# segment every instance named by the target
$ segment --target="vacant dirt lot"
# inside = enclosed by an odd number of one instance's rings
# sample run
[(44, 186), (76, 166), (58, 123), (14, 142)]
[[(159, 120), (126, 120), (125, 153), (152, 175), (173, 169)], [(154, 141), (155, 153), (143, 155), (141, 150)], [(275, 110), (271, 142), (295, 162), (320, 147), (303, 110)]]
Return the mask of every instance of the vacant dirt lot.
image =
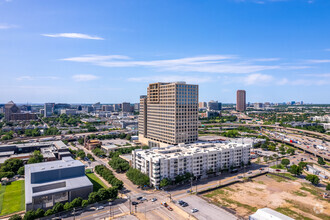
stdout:
[(254, 179), (250, 182), (236, 184), (204, 194), (205, 198), (218, 205), (233, 209), (235, 210), (238, 215), (246, 218), (260, 208), (268, 207), (280, 212), (293, 218), (306, 220), (311, 219), (330, 219), (330, 205), (329, 200), (324, 199), (320, 196), (321, 190), (301, 180), (288, 180), (281, 177), (273, 176), (268, 174), (268, 176), (261, 176)]

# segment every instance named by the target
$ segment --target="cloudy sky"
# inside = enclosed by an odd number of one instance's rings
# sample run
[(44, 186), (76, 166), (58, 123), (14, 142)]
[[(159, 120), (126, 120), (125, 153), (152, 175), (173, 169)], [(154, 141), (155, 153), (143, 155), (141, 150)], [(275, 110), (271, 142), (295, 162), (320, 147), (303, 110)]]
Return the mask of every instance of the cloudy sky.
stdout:
[(148, 83), (159, 81), (184, 81), (200, 85), (200, 101), (217, 100), (226, 103), (234, 102), (236, 89), (246, 89), (248, 102), (279, 102), (295, 100), (316, 103), (330, 103), (330, 0), (195, 0), (143, 0), (97, 0), (0, 0), (0, 104), (12, 100), (19, 103), (32, 102), (50, 102), (93, 103), (99, 101), (103, 103), (113, 103), (125, 101), (137, 102), (140, 95), (145, 94)]

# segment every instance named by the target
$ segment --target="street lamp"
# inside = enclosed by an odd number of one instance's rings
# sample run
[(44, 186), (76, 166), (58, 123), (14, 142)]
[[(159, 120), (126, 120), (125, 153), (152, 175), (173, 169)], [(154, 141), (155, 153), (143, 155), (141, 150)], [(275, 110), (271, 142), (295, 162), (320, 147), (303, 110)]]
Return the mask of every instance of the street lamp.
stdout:
[(109, 203), (109, 219), (111, 219), (111, 207), (112, 203), (110, 201)]

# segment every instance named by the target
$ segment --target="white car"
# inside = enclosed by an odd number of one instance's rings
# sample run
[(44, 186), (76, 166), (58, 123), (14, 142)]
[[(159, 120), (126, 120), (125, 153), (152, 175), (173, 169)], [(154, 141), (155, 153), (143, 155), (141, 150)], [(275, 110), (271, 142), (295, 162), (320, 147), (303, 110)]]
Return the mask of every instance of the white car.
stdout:
[(193, 213), (198, 212), (198, 209), (195, 208), (190, 211)]
[(99, 206), (99, 208), (98, 206), (96, 210), (101, 210), (105, 208), (103, 206)]
[(157, 201), (157, 198), (154, 198), (150, 201), (154, 202)]

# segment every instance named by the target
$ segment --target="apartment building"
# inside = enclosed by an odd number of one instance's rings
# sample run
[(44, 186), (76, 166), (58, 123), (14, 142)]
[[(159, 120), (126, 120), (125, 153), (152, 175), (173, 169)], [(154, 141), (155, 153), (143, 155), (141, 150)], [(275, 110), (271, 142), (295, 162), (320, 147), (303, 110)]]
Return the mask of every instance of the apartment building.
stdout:
[(150, 176), (151, 184), (156, 187), (159, 186), (161, 179), (166, 178), (174, 179), (177, 175), (186, 173), (187, 172), (194, 174), (194, 176), (203, 178), (207, 176), (207, 172), (211, 170), (215, 172), (232, 167), (236, 167), (249, 163), (250, 149), (253, 144), (227, 143), (198, 143), (194, 144), (180, 144), (177, 146), (169, 146), (161, 148), (155, 148), (144, 150), (139, 149), (132, 152), (132, 163), (133, 167)]
[(198, 85), (187, 84), (184, 82), (162, 83), (159, 82), (150, 84), (147, 90), (147, 96), (140, 96), (140, 103), (139, 128), (139, 141), (145, 144), (153, 147), (158, 146), (164, 146), (182, 143), (188, 143), (195, 142), (198, 137)]

